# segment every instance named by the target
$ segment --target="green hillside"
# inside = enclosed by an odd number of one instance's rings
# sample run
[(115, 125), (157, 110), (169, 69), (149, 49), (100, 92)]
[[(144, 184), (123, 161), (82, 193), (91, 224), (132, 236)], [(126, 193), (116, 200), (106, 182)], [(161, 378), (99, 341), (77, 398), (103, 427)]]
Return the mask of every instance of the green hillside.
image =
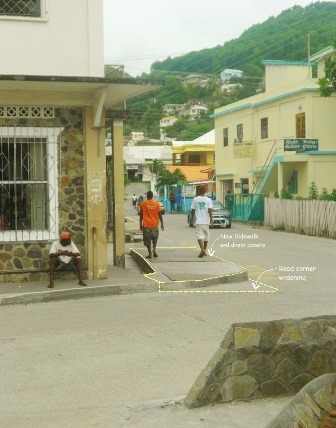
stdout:
[(263, 70), (260, 62), (265, 59), (300, 60), (307, 60), (307, 34), (310, 33), (310, 49), (312, 53), (316, 52), (331, 44), (336, 35), (335, 21), (336, 17), (336, 2), (315, 2), (306, 7), (296, 6), (286, 10), (276, 17), (271, 17), (262, 23), (249, 28), (237, 39), (226, 42), (224, 45), (189, 53), (183, 56), (158, 62), (152, 63), (152, 70), (195, 72), (217, 74), (226, 68), (239, 69), (248, 75), (260, 74)]
[[(282, 12), (282, 13), (248, 29), (238, 38), (227, 42), (221, 46), (189, 53), (182, 56), (152, 63), (151, 74), (142, 74), (142, 78), (160, 78), (165, 80), (165, 85), (161, 90), (129, 102), (127, 107), (131, 112), (131, 118), (126, 125), (125, 129), (126, 133), (132, 130), (143, 130), (149, 138), (159, 138), (159, 120), (163, 117), (162, 106), (168, 103), (178, 104), (185, 103), (197, 103), (206, 104), (211, 114), (215, 108), (255, 94), (257, 90), (262, 90), (264, 71), (262, 60), (273, 59), (305, 61), (308, 57), (308, 32), (310, 43), (309, 49), (312, 54), (332, 44), (336, 37), (336, 2), (315, 2), (304, 8), (300, 6), (295, 6)], [(183, 118), (169, 130), (168, 136), (183, 140), (194, 139), (213, 128), (213, 121), (206, 116), (193, 123), (189, 122)], [(220, 90), (219, 73), (226, 68), (238, 69), (244, 71), (244, 78), (232, 80), (241, 83), (243, 87), (236, 89), (230, 93), (226, 93)], [(180, 80), (190, 73), (198, 73), (210, 78), (209, 84), (205, 89), (195, 85), (185, 87)]]

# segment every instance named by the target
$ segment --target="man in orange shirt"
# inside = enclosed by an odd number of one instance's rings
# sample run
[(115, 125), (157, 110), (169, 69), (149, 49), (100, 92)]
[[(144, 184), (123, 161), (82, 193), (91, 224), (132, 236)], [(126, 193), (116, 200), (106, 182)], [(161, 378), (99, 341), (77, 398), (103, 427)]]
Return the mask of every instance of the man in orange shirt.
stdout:
[[(143, 232), (143, 241), (148, 250), (148, 256), (146, 256), (147, 259), (151, 259), (153, 254), (154, 257), (158, 257), (156, 250), (157, 243), (159, 235), (159, 231), (158, 227), (160, 221), (162, 232), (164, 229), (161, 205), (155, 200), (153, 200), (153, 192), (148, 190), (147, 195), (147, 199), (139, 205), (140, 211), (140, 228)], [(152, 242), (153, 244), (153, 250), (152, 247)]]

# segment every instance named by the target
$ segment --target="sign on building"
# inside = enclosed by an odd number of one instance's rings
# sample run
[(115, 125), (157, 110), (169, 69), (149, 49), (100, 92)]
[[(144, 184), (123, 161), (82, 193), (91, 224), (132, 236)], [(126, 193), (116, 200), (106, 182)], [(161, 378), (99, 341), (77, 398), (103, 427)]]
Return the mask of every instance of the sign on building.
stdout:
[(295, 139), (284, 139), (284, 150), (287, 151), (295, 151), (299, 152), (312, 151), (318, 151), (318, 139), (310, 139), (299, 138)]
[(253, 143), (251, 142), (234, 142), (233, 147), (234, 154), (234, 158), (244, 158), (253, 157)]
[(192, 197), (196, 196), (196, 187), (195, 185), (191, 185), (189, 186), (183, 185), (182, 188), (182, 197)]

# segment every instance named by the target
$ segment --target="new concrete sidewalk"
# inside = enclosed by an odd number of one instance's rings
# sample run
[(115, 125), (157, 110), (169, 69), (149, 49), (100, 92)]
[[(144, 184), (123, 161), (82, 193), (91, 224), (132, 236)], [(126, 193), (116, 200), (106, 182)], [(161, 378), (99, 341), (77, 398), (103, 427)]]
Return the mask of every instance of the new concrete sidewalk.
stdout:
[[(79, 287), (76, 280), (55, 280), (55, 289), (48, 289), (46, 282), (16, 283), (0, 282), (0, 305), (7, 305), (37, 303), (57, 300), (74, 299), (106, 295), (116, 295), (166, 291), (175, 291), (195, 287), (206, 287), (211, 285), (247, 281), (247, 273), (244, 268), (229, 263), (219, 258), (206, 256), (198, 259), (199, 250), (195, 247), (158, 248), (159, 257), (151, 260), (145, 259), (146, 252), (142, 244), (134, 244), (130, 250), (130, 255), (126, 255), (126, 269), (119, 268), (114, 266), (108, 265), (108, 278), (103, 280), (87, 280), (88, 287)], [(109, 244), (109, 253), (112, 248)]]

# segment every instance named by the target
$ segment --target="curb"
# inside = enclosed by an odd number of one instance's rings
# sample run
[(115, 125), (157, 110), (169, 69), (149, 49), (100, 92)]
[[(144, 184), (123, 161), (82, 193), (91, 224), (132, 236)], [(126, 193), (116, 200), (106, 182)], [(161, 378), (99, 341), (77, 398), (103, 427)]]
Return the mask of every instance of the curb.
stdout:
[[(201, 287), (206, 287), (211, 285), (224, 284), (238, 282), (243, 282), (248, 280), (248, 273), (246, 269), (242, 269), (242, 270), (232, 274), (221, 275), (203, 279), (194, 279), (183, 281), (167, 281), (160, 283), (160, 290), (171, 290), (173, 284), (175, 287), (175, 289), (181, 289)], [(133, 249), (130, 249), (130, 255), (137, 263), (145, 274), (149, 274), (156, 273), (149, 261), (139, 253)]]
[[(212, 277), (203, 279), (198, 279), (183, 281), (170, 281), (147, 283), (125, 284), (79, 287), (68, 289), (52, 290), (36, 292), (31, 292), (7, 296), (0, 298), (0, 306), (19, 305), (26, 305), (36, 303), (43, 303), (55, 301), (112, 295), (123, 295), (141, 293), (150, 293), (171, 292), (193, 288), (205, 288), (212, 285), (231, 283), (238, 282), (243, 282), (248, 280), (248, 273), (245, 269), (232, 274)], [(145, 274), (155, 273), (155, 271), (149, 262), (139, 253), (132, 249), (130, 251), (131, 257), (136, 261)]]
[(143, 284), (131, 284), (96, 286), (90, 286), (86, 288), (78, 288), (44, 291), (38, 292), (24, 293), (17, 295), (2, 297), (0, 301), (0, 306), (19, 305), (25, 305), (35, 303), (43, 303), (51, 301), (56, 301), (72, 299), (78, 299), (92, 297), (111, 295), (120, 295), (142, 293), (158, 292), (158, 288), (157, 284), (141, 283)]

